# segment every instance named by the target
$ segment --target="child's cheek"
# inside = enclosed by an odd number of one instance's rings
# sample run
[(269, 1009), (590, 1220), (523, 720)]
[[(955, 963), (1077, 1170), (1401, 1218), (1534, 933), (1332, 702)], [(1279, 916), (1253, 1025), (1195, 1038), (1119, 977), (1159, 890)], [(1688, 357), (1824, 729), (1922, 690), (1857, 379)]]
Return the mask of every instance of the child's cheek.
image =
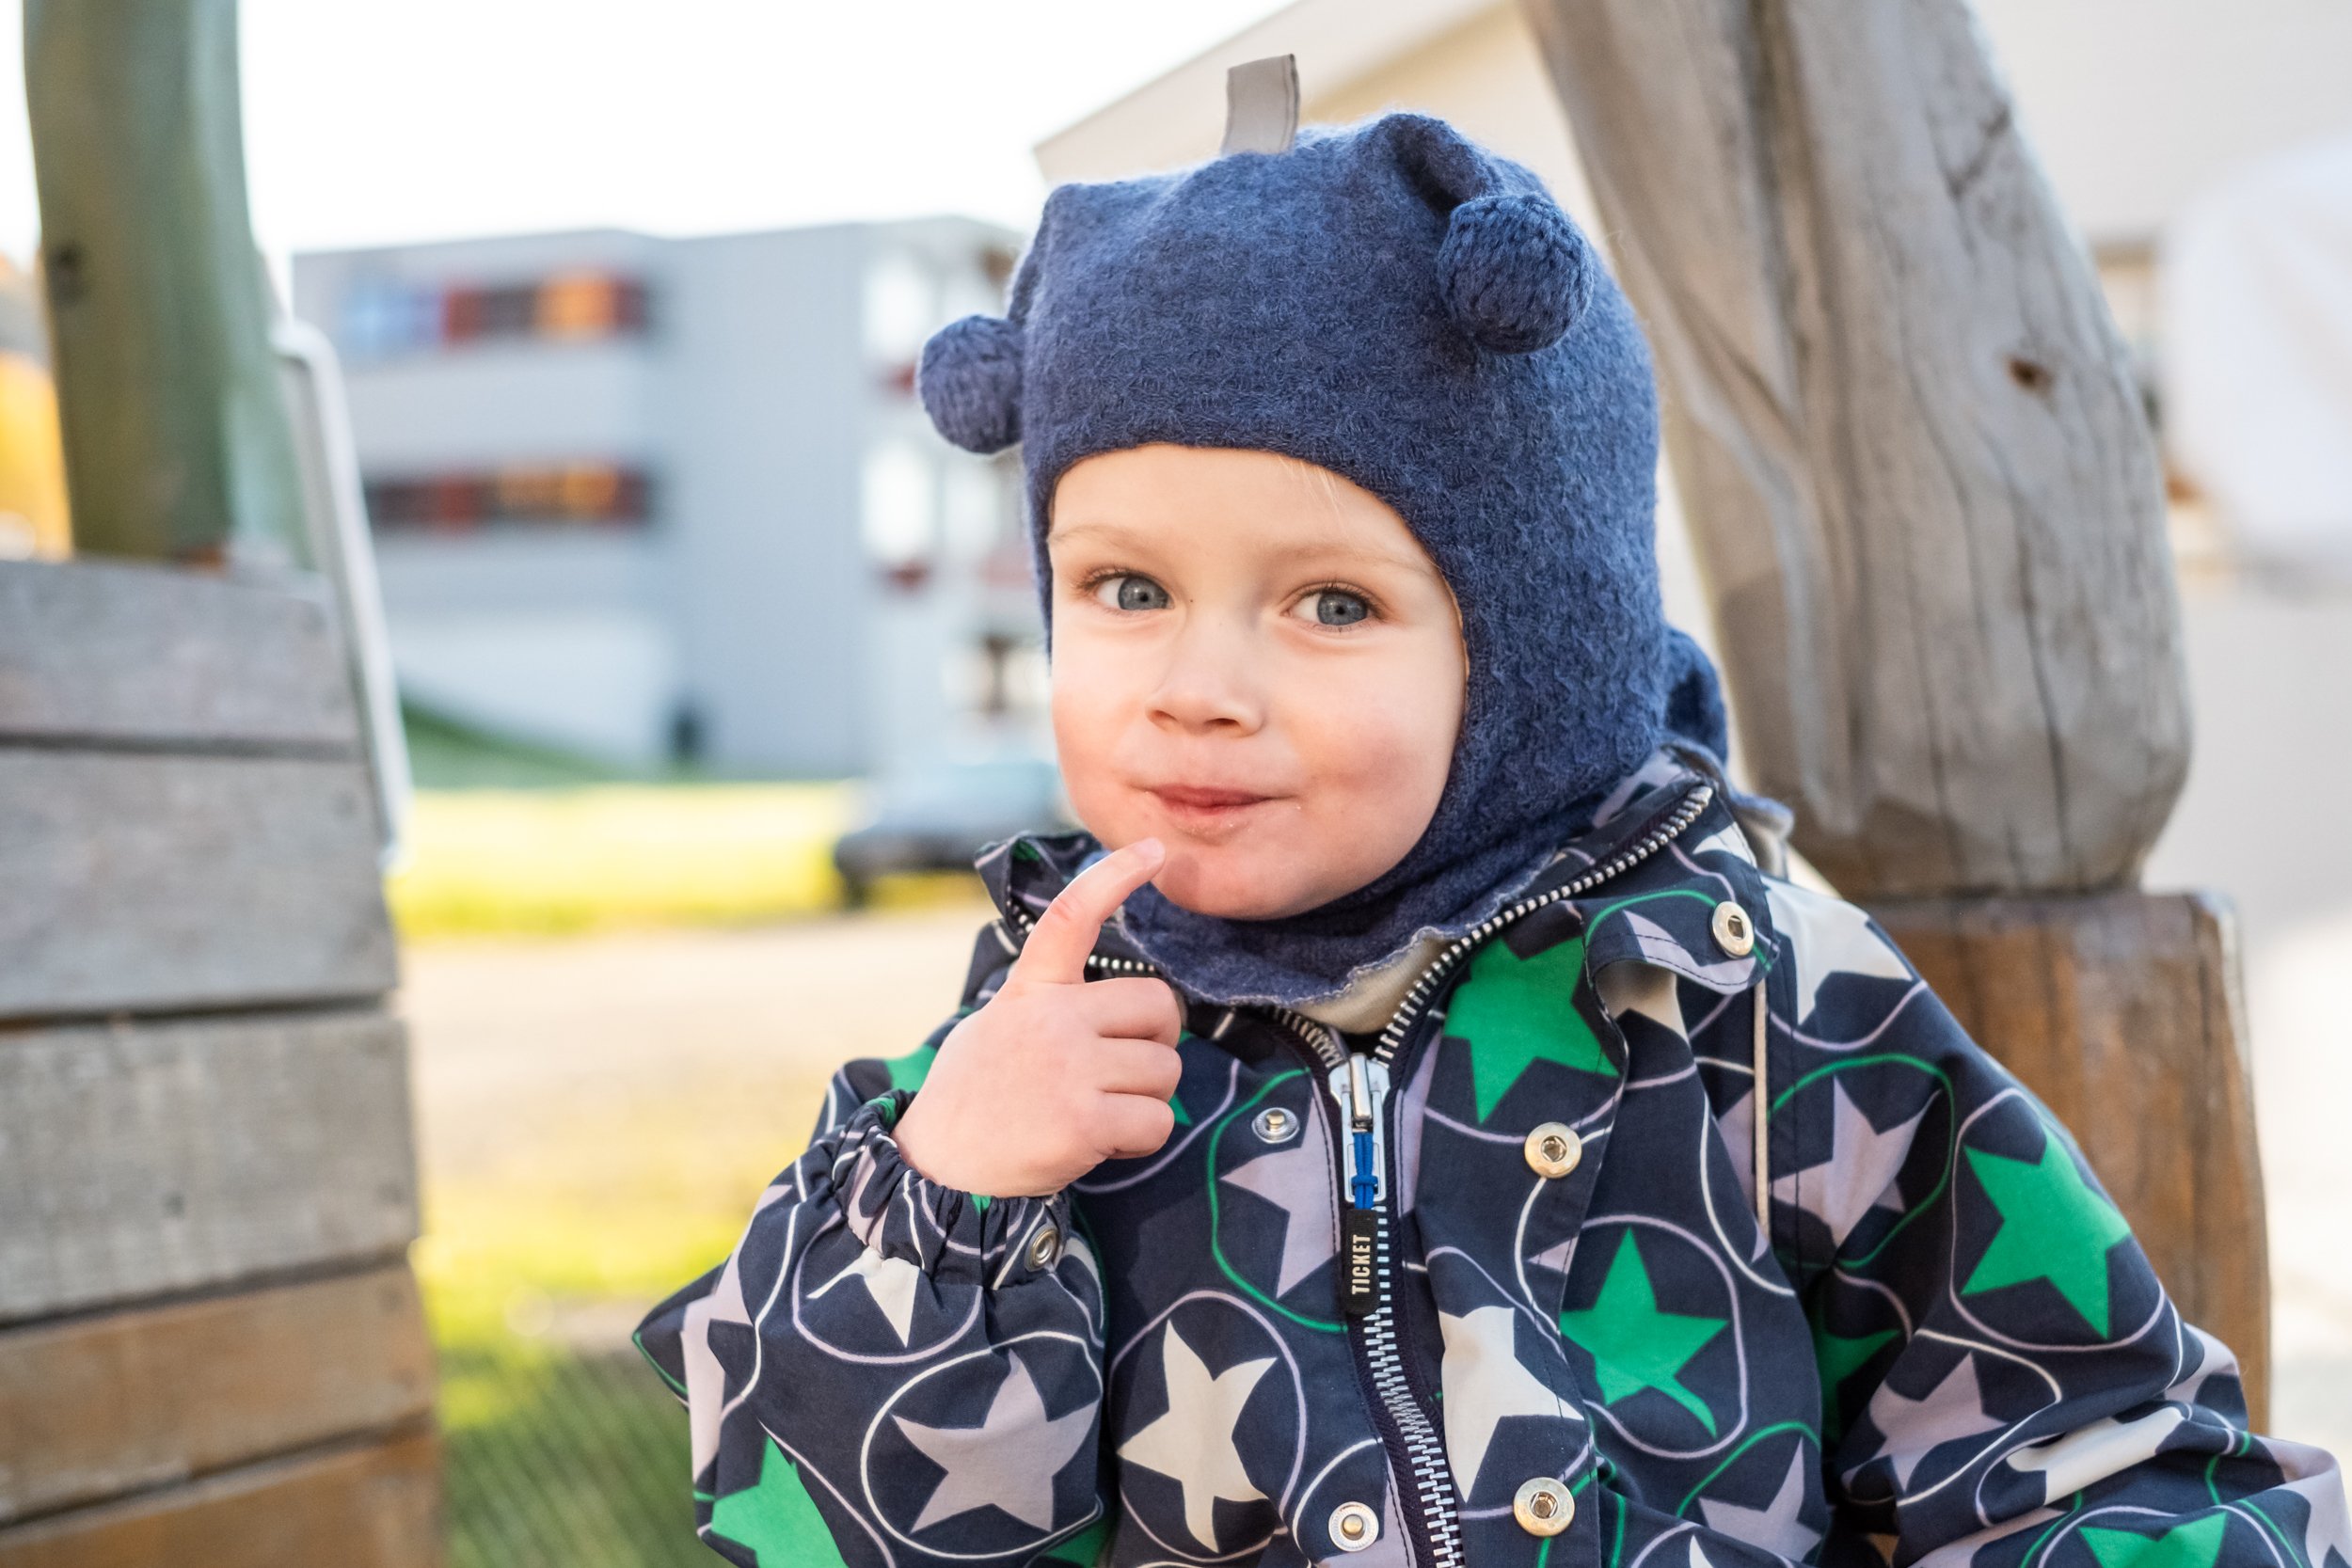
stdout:
[(1050, 710), (1063, 785), (1080, 824), (1105, 844), (1116, 848), (1133, 836), (1119, 819), (1120, 797), (1110, 764), (1124, 720), (1117, 682), (1104, 680), (1100, 661), (1085, 658), (1083, 650), (1065, 649), (1058, 652), (1052, 675)]

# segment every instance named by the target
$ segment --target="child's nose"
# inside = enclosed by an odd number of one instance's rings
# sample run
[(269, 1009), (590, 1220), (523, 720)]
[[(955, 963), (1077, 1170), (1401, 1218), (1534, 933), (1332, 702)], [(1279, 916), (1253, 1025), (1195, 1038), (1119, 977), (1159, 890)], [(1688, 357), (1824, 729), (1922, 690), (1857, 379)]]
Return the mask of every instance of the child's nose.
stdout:
[(1189, 631), (1175, 646), (1150, 704), (1154, 721), (1186, 730), (1248, 732), (1262, 724), (1264, 705), (1246, 641), (1204, 629)]

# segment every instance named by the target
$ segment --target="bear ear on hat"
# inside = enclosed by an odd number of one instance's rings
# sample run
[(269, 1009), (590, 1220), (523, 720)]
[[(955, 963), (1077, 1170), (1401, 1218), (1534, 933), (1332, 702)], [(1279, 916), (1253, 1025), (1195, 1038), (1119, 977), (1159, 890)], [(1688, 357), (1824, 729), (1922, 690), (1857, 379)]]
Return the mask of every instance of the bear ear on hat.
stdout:
[(1525, 171), (1484, 153), (1442, 119), (1401, 113), (1385, 121), (1396, 156), (1424, 200), (1448, 222), (1437, 257), (1438, 288), (1449, 315), (1470, 340), (1494, 352), (1522, 355), (1549, 347), (1565, 334), (1590, 302), (1597, 262), (1584, 237), (1562, 210)]
[(952, 322), (926, 341), (917, 368), (916, 390), (930, 419), (943, 436), (957, 447), (985, 455), (1009, 448), (1020, 438), (1019, 419), (1023, 361), (1021, 327), (1008, 319), (976, 314)]
[(1449, 314), (1469, 337), (1490, 351), (1517, 355), (1541, 350), (1559, 341), (1581, 314), (1591, 298), (1593, 261), (1586, 243), (1565, 214), (1547, 197), (1525, 192), (1480, 195), (1454, 209), (1437, 260), (1438, 287)]

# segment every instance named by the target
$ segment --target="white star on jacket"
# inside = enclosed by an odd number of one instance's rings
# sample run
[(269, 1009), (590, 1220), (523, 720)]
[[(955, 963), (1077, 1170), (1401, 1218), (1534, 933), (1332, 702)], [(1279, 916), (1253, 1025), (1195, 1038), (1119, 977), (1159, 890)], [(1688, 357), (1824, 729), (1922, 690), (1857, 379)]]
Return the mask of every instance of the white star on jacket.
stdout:
[(1035, 1529), (1049, 1530), (1054, 1523), (1054, 1481), (1085, 1444), (1094, 1422), (1094, 1406), (1086, 1403), (1049, 1420), (1034, 1380), (1017, 1353), (1008, 1353), (1009, 1370), (996, 1391), (980, 1427), (938, 1429), (893, 1416), (904, 1437), (945, 1472), (912, 1527), (916, 1531), (979, 1508), (993, 1506)]
[(871, 1301), (889, 1323), (902, 1347), (909, 1342), (915, 1292), (923, 1278), (921, 1268), (905, 1259), (882, 1255), (870, 1247), (862, 1247), (855, 1259), (808, 1295), (810, 1302), (821, 1298), (845, 1280), (854, 1277), (861, 1283)]
[(1793, 948), (1796, 976), (1793, 1024), (1802, 1025), (1814, 1010), (1821, 984), (1835, 973), (1897, 979), (1911, 979), (1910, 970), (1899, 954), (1871, 929), (1866, 913), (1852, 905), (1782, 881), (1765, 880), (1771, 912), (1784, 953)]
[(1899, 1490), (1907, 1488), (1919, 1462), (1937, 1445), (1999, 1430), (2006, 1424), (1984, 1412), (1973, 1354), (1963, 1353), (1958, 1364), (1923, 1398), (1914, 1400), (1899, 1393), (1889, 1384), (1882, 1383), (1870, 1399), (1867, 1414), (1882, 1434), (1883, 1447), (1872, 1458), (1892, 1457)]
[(1169, 1323), (1162, 1338), (1162, 1363), (1168, 1401), (1168, 1411), (1126, 1439), (1117, 1450), (1120, 1459), (1173, 1479), (1181, 1485), (1186, 1529), (1212, 1554), (1218, 1549), (1214, 1519), (1214, 1501), (1248, 1502), (1265, 1496), (1248, 1477), (1233, 1437), (1237, 1424), (1254, 1388), (1274, 1361), (1272, 1357), (1241, 1362), (1214, 1376)]
[[(751, 1327), (753, 1321), (741, 1280), (740, 1246), (727, 1258), (721, 1277), (709, 1294), (687, 1307), (681, 1342), (690, 1419), (690, 1451), (694, 1473), (699, 1474), (719, 1450), (722, 1420), (724, 1411), (725, 1372), (709, 1344), (709, 1326), (723, 1323)], [(755, 1205), (755, 1215), (791, 1196), (790, 1186), (779, 1182), (765, 1189)]]
[(1283, 1296), (1335, 1255), (1337, 1242), (1331, 1231), (1327, 1151), (1321, 1139), (1299, 1135), (1288, 1146), (1260, 1155), (1223, 1174), (1221, 1180), (1279, 1206), (1285, 1215), (1282, 1247), (1274, 1293)]
[(1472, 1497), (1478, 1474), (1502, 1419), (1522, 1416), (1558, 1417), (1564, 1413), (1559, 1397), (1525, 1369), (1516, 1354), (1515, 1307), (1502, 1305), (1480, 1307), (1460, 1316), (1439, 1313), (1444, 1347), (1441, 1373), (1443, 1395), (1441, 1402), (1448, 1458), (1463, 1497)]
[(1776, 1178), (1772, 1184), (1772, 1197), (1814, 1213), (1828, 1227), (1835, 1244), (1840, 1244), (1872, 1208), (1883, 1207), (1899, 1213), (1904, 1205), (1894, 1184), (1927, 1109), (1882, 1133), (1846, 1093), (1842, 1083), (1833, 1082), (1832, 1144), (1825, 1162)]
[(1788, 1468), (1776, 1495), (1762, 1510), (1709, 1499), (1700, 1502), (1708, 1528), (1763, 1548), (1793, 1561), (1801, 1561), (1822, 1538), (1822, 1533), (1804, 1525), (1800, 1516), (1805, 1496), (1804, 1480), (1805, 1445), (1802, 1441), (1793, 1446)]

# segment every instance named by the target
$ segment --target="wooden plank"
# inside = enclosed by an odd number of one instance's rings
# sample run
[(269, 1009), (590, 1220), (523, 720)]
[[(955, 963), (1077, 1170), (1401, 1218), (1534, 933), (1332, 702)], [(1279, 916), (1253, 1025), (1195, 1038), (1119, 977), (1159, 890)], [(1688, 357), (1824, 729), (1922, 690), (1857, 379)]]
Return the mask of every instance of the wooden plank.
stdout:
[(378, 1010), (45, 1028), (0, 1036), (0, 1322), (21, 1320), (337, 1261), (390, 1256), (416, 1234), (418, 1217), (404, 1028)]
[(1795, 844), (1851, 898), (2096, 890), (2127, 884), (2160, 831), (2184, 778), (2190, 736), (2157, 459), (2134, 375), (2086, 256), (2040, 171), (1965, 0), (1855, 6), (1847, 0), (1520, 0), (1569, 115), (1621, 277), (1659, 355), (1669, 453), (1712, 606), (1745, 763), (1756, 785), (1796, 808)]
[(2074, 1132), (2185, 1317), (2230, 1345), (2240, 1357), (2257, 1430), (2266, 1416), (2269, 1357), (2266, 1239), (2232, 911), (2212, 895), (2121, 895), (2077, 898), (1944, 900), (1874, 904), (1871, 911), (1974, 1037), (2019, 1075)]
[(375, 863), (376, 824), (371, 782), (358, 761), (0, 750), (0, 1018), (375, 996), (396, 983), (395, 953)]
[(248, 1462), (425, 1418), (433, 1410), (435, 1364), (414, 1278), (405, 1264), (390, 1264), (318, 1280), (0, 1331), (0, 1523), (174, 1483)]
[(322, 590), (266, 585), (183, 569), (81, 561), (65, 562), (0, 562), (0, 743), (18, 736), (200, 749), (210, 747), (330, 749), (357, 755), (360, 732), (333, 622)]
[(290, 1565), (332, 1564), (337, 1568), (433, 1568), (441, 1562), (437, 1444), (430, 1433), (417, 1431), (384, 1441), (260, 1465), (196, 1483), (0, 1530), (0, 1568), (286, 1568)]

